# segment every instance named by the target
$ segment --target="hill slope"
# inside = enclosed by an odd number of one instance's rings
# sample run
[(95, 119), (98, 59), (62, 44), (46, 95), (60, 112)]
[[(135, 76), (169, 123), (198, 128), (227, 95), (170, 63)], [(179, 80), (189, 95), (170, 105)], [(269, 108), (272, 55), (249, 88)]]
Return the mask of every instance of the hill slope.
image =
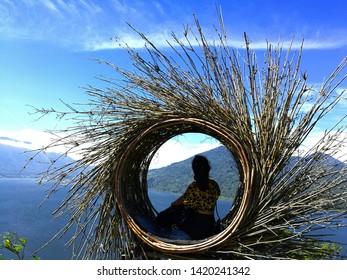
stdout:
[[(210, 177), (218, 182), (222, 192), (221, 197), (233, 198), (235, 196), (237, 188), (240, 182), (237, 166), (231, 153), (223, 146), (211, 150), (200, 154), (207, 157), (211, 165)], [(193, 173), (191, 168), (191, 164), (193, 157), (189, 158), (189, 159), (169, 165), (169, 166), (157, 169), (149, 170), (148, 177), (148, 183), (149, 187), (161, 191), (167, 191), (175, 193), (183, 193), (189, 184), (193, 179)], [(346, 164), (334, 158), (327, 155), (323, 155), (324, 161), (320, 164), (330, 166), (330, 170), (341, 170), (346, 168)], [(300, 158), (298, 157), (293, 157), (288, 165), (288, 171)], [(306, 159), (310, 160), (310, 156)]]
[[(211, 167), (210, 177), (216, 181), (217, 181), (221, 189), (221, 197), (234, 197), (237, 188), (239, 184), (239, 175), (236, 163), (232, 155), (223, 145), (219, 147), (200, 154), (207, 157), (210, 163)], [(187, 187), (193, 180), (193, 173), (191, 168), (191, 164), (193, 157), (192, 157), (183, 161), (171, 164), (171, 165), (157, 169), (149, 170), (148, 177), (148, 186), (157, 190), (178, 193), (183, 193)]]
[[(58, 158), (62, 154), (52, 153), (38, 154), (33, 161), (30, 162), (24, 170), (22, 170), (23, 166), (27, 163), (28, 159), (33, 156), (33, 152), (23, 148), (14, 147), (9, 145), (0, 144), (0, 177), (39, 177), (41, 173), (45, 172), (52, 161)], [(238, 186), (240, 182), (238, 169), (233, 157), (229, 151), (223, 146), (219, 147), (200, 154), (208, 158), (211, 165), (210, 177), (218, 183), (221, 189), (221, 197), (234, 198)], [(193, 180), (193, 173), (191, 167), (193, 156), (183, 161), (174, 163), (166, 167), (149, 170), (147, 179), (149, 187), (160, 191), (164, 191), (176, 193), (183, 193), (187, 187)], [(344, 168), (347, 165), (331, 157), (327, 156), (325, 164), (331, 165), (335, 170)], [(56, 166), (73, 162), (73, 159), (66, 157), (62, 157), (56, 162)], [(289, 169), (299, 158), (293, 157), (288, 167)]]
[[(40, 173), (45, 172), (52, 161), (58, 159), (61, 154), (55, 153), (42, 153), (37, 155), (34, 160), (29, 163), (25, 169), (23, 168), (27, 162), (34, 154), (33, 152), (27, 149), (23, 148), (16, 147), (8, 145), (0, 144), (0, 177), (39, 177)], [(72, 162), (73, 159), (66, 157), (61, 157), (56, 163), (56, 165), (60, 165)]]

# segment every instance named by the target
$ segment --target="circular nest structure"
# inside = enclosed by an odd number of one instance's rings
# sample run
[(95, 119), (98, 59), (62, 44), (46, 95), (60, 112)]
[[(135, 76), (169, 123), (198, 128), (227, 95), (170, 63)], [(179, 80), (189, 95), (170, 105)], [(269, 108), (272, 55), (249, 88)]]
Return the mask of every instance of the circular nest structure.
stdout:
[[(179, 118), (159, 122), (142, 131), (128, 146), (122, 154), (115, 170), (114, 181), (117, 204), (126, 223), (137, 236), (141, 240), (152, 247), (161, 251), (173, 253), (190, 253), (205, 250), (215, 246), (220, 246), (229, 239), (232, 234), (243, 221), (247, 214), (250, 207), (252, 190), (252, 169), (249, 163), (248, 155), (244, 148), (235, 135), (227, 129), (205, 120), (190, 118)], [(240, 173), (241, 185), (232, 208), (228, 214), (224, 219), (228, 224), (226, 228), (220, 233), (204, 240), (189, 241), (171, 240), (161, 238), (150, 233), (138, 224), (135, 217), (154, 217), (155, 211), (148, 197), (147, 174), (149, 165), (153, 157), (162, 144), (174, 136), (190, 132), (197, 132), (206, 134), (219, 140), (231, 152), (237, 163)]]
[[(307, 82), (307, 74), (300, 71), (301, 50), (292, 55), (290, 47), (283, 62), (282, 47), (269, 45), (265, 53), (265, 61), (258, 65), (255, 53), (250, 50), (250, 42), (245, 34), (245, 54), (230, 49), (221, 16), (221, 31), (216, 33), (220, 41), (207, 40), (196, 19), (196, 30), (186, 27), (183, 40), (174, 35), (164, 54), (142, 33), (135, 31), (144, 40), (144, 49), (140, 51), (126, 47), (133, 69), (125, 69), (104, 61), (97, 61), (112, 67), (120, 79), (100, 78), (110, 86), (103, 90), (92, 87), (87, 88), (88, 104), (67, 105), (68, 111), (57, 111), (51, 108), (38, 110), (43, 116), (52, 113), (59, 119), (75, 120), (75, 126), (67, 128), (60, 137), (38, 152), (46, 152), (49, 148), (59, 146), (69, 147), (69, 152), (77, 150), (82, 155), (79, 160), (58, 168), (52, 163), (42, 178), (46, 182), (53, 182), (52, 194), (64, 184), (71, 187), (69, 195), (56, 212), (60, 215), (67, 212), (70, 216), (63, 233), (75, 225), (76, 229), (72, 239), (77, 257), (88, 259), (137, 259), (174, 257), (195, 258), (247, 259), (335, 258), (335, 250), (321, 250), (319, 238), (312, 234), (318, 224), (327, 227), (341, 224), (339, 218), (346, 213), (347, 189), (347, 164), (333, 164), (327, 155), (337, 155), (341, 143), (346, 143), (345, 135), (347, 127), (333, 131), (341, 123), (332, 124), (332, 129), (308, 152), (301, 152), (300, 147), (317, 123), (336, 106), (343, 97), (346, 89), (337, 95), (335, 91), (347, 78), (343, 73), (347, 65), (347, 57), (325, 81), (318, 93)], [(148, 196), (147, 175), (150, 162), (160, 147), (172, 137), (189, 132), (204, 133), (219, 140), (232, 154), (238, 166), (240, 183), (233, 205), (223, 221), (226, 226), (222, 232), (203, 240), (169, 240), (150, 233), (139, 222), (140, 217), (155, 218), (156, 212)]]

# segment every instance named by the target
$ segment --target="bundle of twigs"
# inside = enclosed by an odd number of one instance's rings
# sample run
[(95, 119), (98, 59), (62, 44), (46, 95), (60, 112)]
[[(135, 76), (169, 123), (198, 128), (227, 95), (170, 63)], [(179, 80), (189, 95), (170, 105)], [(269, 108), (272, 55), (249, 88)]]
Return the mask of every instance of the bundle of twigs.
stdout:
[[(129, 69), (123, 69), (109, 62), (96, 60), (112, 67), (122, 79), (103, 79), (110, 86), (105, 89), (90, 87), (86, 91), (90, 98), (90, 103), (69, 105), (67, 111), (62, 112), (51, 109), (38, 109), (41, 114), (56, 114), (59, 119), (73, 119), (76, 125), (54, 135), (62, 135), (41, 151), (59, 145), (70, 147), (68, 152), (80, 149), (82, 157), (76, 162), (57, 168), (52, 165), (42, 177), (45, 181), (54, 182), (53, 191), (65, 184), (71, 187), (69, 196), (57, 210), (56, 214), (69, 212), (70, 219), (63, 232), (73, 227), (76, 231), (71, 243), (75, 248), (77, 258), (99, 259), (108, 258), (163, 258), (167, 255), (178, 257), (203, 258), (333, 258), (337, 252), (331, 248), (324, 250), (313, 234), (318, 227), (345, 226), (338, 221), (346, 212), (347, 186), (346, 165), (332, 163), (328, 155), (335, 157), (345, 139), (341, 139), (345, 131), (338, 121), (311, 150), (302, 154), (300, 150), (301, 145), (319, 121), (331, 111), (343, 97), (344, 90), (339, 93), (335, 90), (341, 85), (347, 76), (343, 72), (347, 62), (346, 58), (324, 82), (318, 91), (307, 83), (307, 75), (299, 70), (302, 47), (296, 52), (289, 47), (285, 53), (280, 45), (268, 45), (263, 63), (259, 65), (255, 53), (250, 48), (249, 41), (245, 34), (245, 48), (238, 51), (229, 47), (221, 16), (219, 28), (215, 30), (219, 40), (207, 40), (197, 20), (195, 29), (187, 27), (181, 40), (174, 34), (163, 52), (143, 34), (134, 30), (144, 40), (145, 48), (140, 51), (124, 46), (133, 64)], [(137, 222), (136, 217), (153, 217), (155, 213), (147, 192), (147, 171), (152, 158), (161, 145), (174, 136), (187, 132), (202, 132), (217, 138), (230, 150), (239, 165), (241, 185), (230, 212), (223, 221), (226, 230), (208, 239), (183, 243), (173, 240), (164, 240), (147, 232)]]

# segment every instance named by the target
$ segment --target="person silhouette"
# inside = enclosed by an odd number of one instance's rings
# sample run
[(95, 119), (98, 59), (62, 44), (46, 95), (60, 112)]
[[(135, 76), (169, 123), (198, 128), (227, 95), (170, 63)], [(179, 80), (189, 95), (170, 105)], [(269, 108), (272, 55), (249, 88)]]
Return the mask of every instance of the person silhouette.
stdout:
[(214, 234), (215, 224), (214, 212), (220, 193), (220, 189), (218, 183), (208, 177), (211, 168), (207, 158), (197, 154), (192, 161), (192, 168), (194, 175), (194, 180), (187, 188), (183, 195), (171, 203), (171, 206), (158, 214), (155, 220), (156, 225), (162, 228), (172, 228), (177, 227), (185, 232), (191, 238), (196, 240), (206, 238)]

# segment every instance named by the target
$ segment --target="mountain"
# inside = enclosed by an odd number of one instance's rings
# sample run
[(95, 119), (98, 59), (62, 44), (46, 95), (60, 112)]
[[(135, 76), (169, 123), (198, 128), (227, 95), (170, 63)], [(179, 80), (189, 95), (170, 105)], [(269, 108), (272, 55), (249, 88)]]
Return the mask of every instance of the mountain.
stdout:
[(61, 154), (55, 153), (41, 153), (36, 156), (23, 170), (23, 168), (27, 163), (29, 159), (35, 155), (35, 152), (31, 151), (27, 149), (3, 144), (0, 144), (0, 177), (39, 177), (41, 173), (46, 171), (48, 167), (52, 162), (56, 160), (56, 166), (61, 165), (73, 162), (73, 159), (66, 157), (61, 157)]
[[(52, 160), (60, 159), (55, 162), (57, 166), (73, 162), (73, 159), (63, 156), (57, 153), (40, 153), (30, 162), (24, 170), (22, 169), (30, 158), (35, 154), (28, 149), (15, 147), (8, 145), (0, 144), (0, 177), (39, 177), (41, 173), (46, 171)], [(210, 177), (218, 183), (221, 189), (221, 197), (230, 198), (234, 198), (240, 182), (238, 169), (235, 161), (233, 157), (226, 147), (222, 146), (200, 154), (208, 158), (211, 166)], [(168, 166), (156, 169), (149, 170), (147, 180), (149, 187), (159, 191), (163, 191), (175, 193), (183, 193), (187, 187), (193, 180), (193, 173), (191, 167), (192, 157), (183, 161), (174, 163)], [(331, 166), (331, 170), (339, 170), (346, 168), (346, 164), (332, 157), (326, 155), (322, 164)], [(301, 158), (297, 157), (293, 157), (291, 161), (288, 165), (288, 170)], [(306, 160), (310, 160), (309, 156)]]
[[(210, 162), (211, 168), (210, 177), (218, 183), (221, 189), (221, 196), (227, 198), (234, 198), (240, 182), (238, 170), (236, 163), (233, 157), (226, 147), (222, 146), (219, 147), (200, 154), (207, 157)], [(149, 188), (153, 188), (160, 191), (167, 191), (175, 193), (183, 193), (193, 179), (193, 173), (191, 168), (191, 164), (193, 157), (189, 158), (189, 159), (169, 165), (170, 166), (149, 170), (147, 180)], [(320, 162), (316, 164), (327, 167), (332, 171), (341, 170), (346, 170), (346, 164), (328, 155), (322, 154)], [(304, 159), (296, 156), (293, 156), (284, 172), (288, 172), (299, 160), (304, 160), (308, 161), (312, 160), (312, 156), (309, 156)], [(335, 176), (342, 176), (338, 174)]]
[[(204, 156), (209, 160), (211, 167), (210, 178), (215, 180), (219, 185), (221, 189), (221, 197), (234, 197), (239, 183), (239, 175), (236, 163), (233, 157), (226, 147), (222, 146), (200, 154)], [(187, 187), (193, 180), (193, 174), (191, 164), (193, 157), (191, 157), (183, 161), (175, 163), (165, 167), (149, 170), (147, 180), (149, 188), (153, 188), (160, 191), (167, 191), (175, 193), (183, 193)]]
[[(29, 159), (36, 154), (28, 149), (16, 147), (10, 145), (0, 144), (0, 177), (11, 177), (15, 178), (24, 177), (39, 177), (41, 173), (46, 171), (48, 167), (53, 161), (61, 156), (61, 154), (55, 153), (40, 153), (23, 169)], [(193, 179), (193, 173), (191, 167), (192, 158), (189, 159), (169, 165), (169, 166), (157, 169), (149, 170), (148, 179), (149, 187), (158, 190), (179, 193), (183, 192)], [(200, 154), (205, 156), (209, 159), (211, 166), (211, 170), (210, 174), (212, 179), (216, 180), (221, 188), (222, 196), (227, 197), (233, 197), (236, 189), (239, 183), (238, 173), (236, 164), (230, 152), (223, 146)], [(55, 164), (61, 165), (73, 162), (73, 159), (66, 157), (61, 157)]]

